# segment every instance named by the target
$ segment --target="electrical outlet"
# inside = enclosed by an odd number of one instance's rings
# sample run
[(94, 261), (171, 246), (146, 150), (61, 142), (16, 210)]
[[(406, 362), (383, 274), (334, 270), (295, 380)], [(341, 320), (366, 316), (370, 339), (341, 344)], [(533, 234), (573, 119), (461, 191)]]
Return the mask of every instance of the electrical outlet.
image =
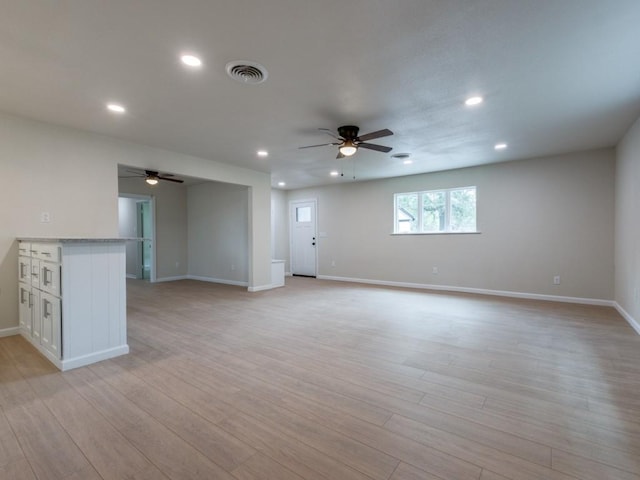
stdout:
[(175, 268), (179, 268), (180, 264), (177, 260), (175, 263)]
[(439, 272), (439, 270), (437, 266), (434, 266), (432, 269), (432, 274), (433, 274), (437, 275)]
[(556, 285), (560, 285), (560, 276), (558, 275), (553, 277), (553, 284)]
[(49, 212), (42, 212), (40, 218), (41, 223), (50, 223), (51, 219), (51, 216)]
[(332, 260), (331, 263), (331, 267), (335, 267), (336, 265), (336, 264), (335, 260)]
[(236, 268), (235, 264), (231, 264), (231, 270), (234, 271), (235, 271)]

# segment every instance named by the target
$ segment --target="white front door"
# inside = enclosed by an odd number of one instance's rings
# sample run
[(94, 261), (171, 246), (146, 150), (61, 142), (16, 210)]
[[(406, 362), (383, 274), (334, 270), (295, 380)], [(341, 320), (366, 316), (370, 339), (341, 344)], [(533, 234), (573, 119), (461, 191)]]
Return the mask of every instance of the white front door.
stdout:
[(290, 207), (291, 243), (291, 272), (293, 275), (316, 276), (316, 200), (303, 201), (291, 202)]

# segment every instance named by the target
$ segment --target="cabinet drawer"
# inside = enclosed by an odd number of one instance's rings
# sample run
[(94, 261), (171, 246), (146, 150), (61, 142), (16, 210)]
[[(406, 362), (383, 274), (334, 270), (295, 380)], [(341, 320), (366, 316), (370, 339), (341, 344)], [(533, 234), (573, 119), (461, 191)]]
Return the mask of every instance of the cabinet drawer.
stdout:
[(35, 243), (31, 245), (31, 252), (33, 257), (43, 260), (59, 263), (61, 258), (60, 251), (60, 245), (55, 243), (47, 244), (35, 244)]
[(19, 243), (18, 241), (18, 248), (19, 256), (25, 256), (30, 257), (31, 255), (31, 243), (29, 242), (24, 242), (20, 241)]
[[(61, 295), (60, 283), (61, 277), (61, 269), (60, 264), (43, 261), (39, 261), (39, 265), (38, 288), (53, 295), (57, 296)], [(32, 282), (35, 280), (32, 274)]]

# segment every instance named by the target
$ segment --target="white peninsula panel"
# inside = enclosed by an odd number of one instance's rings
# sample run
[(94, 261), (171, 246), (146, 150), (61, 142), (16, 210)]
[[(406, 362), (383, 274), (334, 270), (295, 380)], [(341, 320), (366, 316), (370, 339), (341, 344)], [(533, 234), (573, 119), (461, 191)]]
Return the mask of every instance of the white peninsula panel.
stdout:
[[(126, 271), (125, 244), (122, 239), (36, 239), (32, 238), (19, 240), (20, 322), (22, 335), (61, 370), (67, 370), (128, 353), (126, 329)], [(42, 333), (45, 329), (58, 339), (60, 347), (52, 348)], [(24, 275), (25, 271), (31, 271), (31, 276)]]

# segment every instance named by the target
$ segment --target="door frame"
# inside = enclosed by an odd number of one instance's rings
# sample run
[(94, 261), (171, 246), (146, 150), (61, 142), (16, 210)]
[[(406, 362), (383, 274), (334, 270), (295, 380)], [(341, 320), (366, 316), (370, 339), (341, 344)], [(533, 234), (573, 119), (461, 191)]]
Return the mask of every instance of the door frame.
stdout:
[(318, 202), (317, 198), (312, 198), (310, 199), (298, 199), (289, 201), (289, 257), (291, 274), (294, 275), (293, 268), (293, 240), (294, 236), (293, 234), (294, 218), (293, 213), (295, 204), (304, 203), (313, 203), (314, 207), (314, 225), (313, 225), (315, 233), (315, 263), (314, 267), (316, 279), (319, 273), (319, 246), (320, 246), (318, 234)]
[[(149, 239), (151, 243), (151, 250), (150, 283), (154, 283), (157, 281), (156, 276), (156, 264), (157, 260), (156, 253), (156, 199), (154, 195), (147, 195), (124, 193), (119, 193), (118, 198), (127, 198), (145, 201), (149, 201), (150, 207), (151, 231), (151, 237)], [(143, 258), (140, 258), (140, 262), (142, 262)]]

